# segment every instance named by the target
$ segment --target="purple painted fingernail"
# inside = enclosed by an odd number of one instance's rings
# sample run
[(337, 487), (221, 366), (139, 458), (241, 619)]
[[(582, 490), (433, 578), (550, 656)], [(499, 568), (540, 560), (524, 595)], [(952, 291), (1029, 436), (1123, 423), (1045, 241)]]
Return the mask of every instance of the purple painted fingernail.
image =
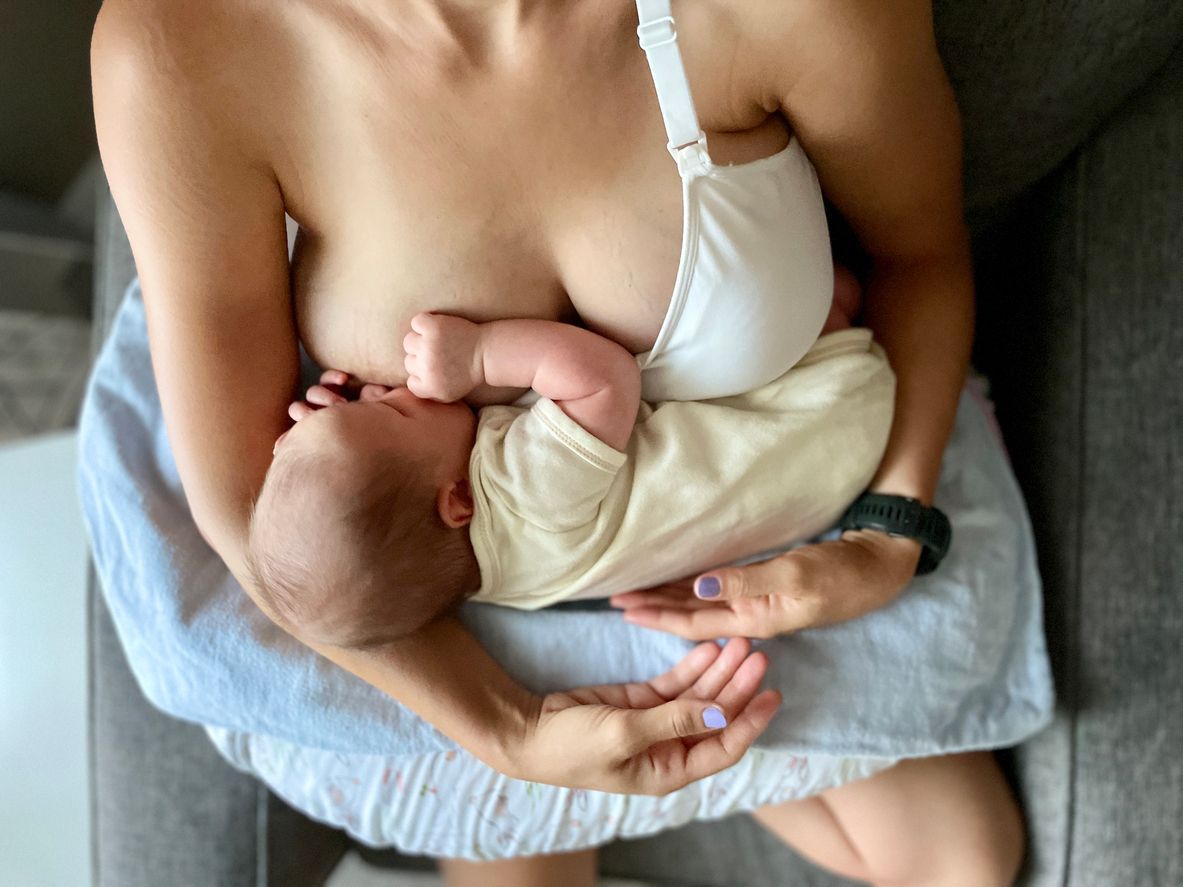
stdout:
[(696, 596), (702, 599), (714, 598), (720, 595), (721, 590), (721, 586), (719, 581), (716, 577), (708, 576), (699, 579), (695, 587)]
[(719, 729), (727, 726), (727, 722), (724, 714), (720, 709), (712, 707), (705, 710), (703, 714), (703, 721), (706, 727), (713, 729)]

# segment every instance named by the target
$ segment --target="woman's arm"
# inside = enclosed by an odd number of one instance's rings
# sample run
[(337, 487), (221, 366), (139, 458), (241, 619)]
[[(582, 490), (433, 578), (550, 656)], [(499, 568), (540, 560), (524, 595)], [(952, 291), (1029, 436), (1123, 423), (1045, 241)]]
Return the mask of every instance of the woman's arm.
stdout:
[(222, 59), (203, 30), (184, 40), (174, 34), (197, 24), (165, 5), (114, 1), (103, 5), (92, 40), (92, 75), (97, 132), (105, 170), (132, 246), (144, 296), (153, 365), (170, 442), (196, 525), (238, 578), (245, 577), (243, 551), (250, 511), (269, 465), (273, 440), (288, 426), (284, 411), (298, 383), (298, 345), (289, 296), (283, 197), (257, 135), (238, 121), (249, 119), (225, 85)]
[[(283, 198), (265, 136), (252, 127), (267, 118), (266, 109), (252, 107), (232, 50), (231, 26), (216, 19), (218, 8), (142, 0), (106, 0), (91, 45), (97, 128), (104, 164), (137, 261), (148, 319), (153, 365), (173, 452), (195, 523), (256, 603), (272, 616), (251, 584), (245, 553), (250, 513), (270, 462), (274, 440), (289, 425), (285, 412), (298, 384), (298, 349), (288, 279)], [(755, 694), (766, 661), (758, 655), (723, 656), (703, 648), (668, 675), (648, 684), (616, 688), (567, 704), (573, 693), (540, 698), (518, 687), (459, 624), (452, 621), (402, 643), (362, 654), (323, 648), (320, 652), (400, 701), (486, 762), (519, 777), (614, 791), (666, 792), (736, 761), (772, 716), (775, 694)], [(731, 723), (725, 731), (707, 731), (702, 714), (712, 704), (725, 708)], [(678, 739), (711, 733), (699, 742)]]
[[(824, 193), (847, 218), (873, 263), (864, 306), (867, 320), (897, 375), (895, 414), (887, 449), (870, 489), (931, 502), (969, 359), (973, 325), (973, 292), (969, 237), (963, 217), (960, 125), (955, 100), (934, 43), (930, 0), (807, 0), (792, 4), (744, 4), (734, 12), (741, 31), (737, 80), (763, 85), (765, 109), (783, 111), (817, 170)], [(695, 599), (682, 587), (616, 596), (630, 622), (691, 637), (713, 637), (731, 633), (761, 636), (847, 620), (885, 605), (901, 591), (913, 575), (920, 552), (919, 544), (873, 531), (849, 531), (839, 541), (804, 547), (764, 563), (708, 573), (720, 583), (711, 601)]]
[(785, 54), (799, 53), (794, 76), (781, 75), (776, 98), (816, 167), (823, 191), (849, 222), (873, 262), (866, 294), (866, 320), (887, 353), (897, 377), (896, 412), (888, 447), (871, 489), (931, 501), (969, 360), (973, 329), (973, 287), (969, 237), (963, 216), (961, 132), (955, 98), (936, 49), (930, 0), (844, 0), (838, 3), (806, 3), (805, 19), (783, 33)]
[[(721, 650), (714, 642), (701, 644), (668, 672), (649, 682), (586, 688), (539, 697), (520, 689), (455, 618), (436, 622), (410, 638), (366, 652), (316, 647), (321, 654), (391, 695), (498, 771), (523, 780), (620, 793), (664, 794), (735, 764), (771, 719), (781, 699), (778, 691), (758, 691), (769, 660), (761, 653), (751, 653), (747, 640), (733, 639)], [(707, 711), (725, 715), (725, 729), (711, 731), (720, 724)]]

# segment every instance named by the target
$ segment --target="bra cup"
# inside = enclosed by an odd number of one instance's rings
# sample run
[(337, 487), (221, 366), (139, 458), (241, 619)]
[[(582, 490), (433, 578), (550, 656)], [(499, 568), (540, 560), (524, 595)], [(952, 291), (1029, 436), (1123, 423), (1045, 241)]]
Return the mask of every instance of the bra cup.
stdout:
[(833, 288), (833, 265), (821, 191), (813, 168), (795, 141), (781, 155), (734, 167), (715, 167), (689, 181), (686, 190), (694, 254), (674, 295), (663, 343), (643, 362), (643, 397), (648, 401), (709, 399), (743, 393), (776, 379), (794, 365), (815, 342), (831, 307)]

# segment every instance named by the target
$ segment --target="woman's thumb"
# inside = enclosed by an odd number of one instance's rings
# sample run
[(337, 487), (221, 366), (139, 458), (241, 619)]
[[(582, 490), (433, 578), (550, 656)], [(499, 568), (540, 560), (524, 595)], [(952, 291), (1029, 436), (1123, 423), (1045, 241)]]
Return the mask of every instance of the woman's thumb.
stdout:
[(698, 577), (694, 584), (695, 595), (702, 600), (733, 600), (743, 598), (756, 598), (776, 594), (788, 594), (804, 587), (807, 579), (807, 566), (800, 556), (809, 548), (818, 546), (807, 546), (766, 560), (742, 566), (717, 569)]
[(767, 590), (754, 588), (751, 579), (750, 567), (746, 568), (731, 568), (716, 570), (701, 576), (694, 582), (694, 592), (697, 597), (704, 600), (730, 600), (747, 597), (767, 595)]
[(628, 747), (626, 754), (630, 757), (659, 742), (707, 733), (727, 726), (727, 718), (719, 705), (705, 700), (679, 699), (648, 709), (632, 710), (627, 720), (629, 732), (625, 742)]

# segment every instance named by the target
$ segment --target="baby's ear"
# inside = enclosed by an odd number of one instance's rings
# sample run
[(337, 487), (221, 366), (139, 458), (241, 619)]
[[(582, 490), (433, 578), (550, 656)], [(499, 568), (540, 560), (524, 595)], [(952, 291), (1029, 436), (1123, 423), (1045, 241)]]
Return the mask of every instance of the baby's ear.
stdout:
[(440, 488), (437, 499), (437, 507), (441, 518), (447, 526), (454, 529), (466, 526), (471, 522), (474, 511), (474, 506), (470, 486), (466, 479), (451, 481)]

